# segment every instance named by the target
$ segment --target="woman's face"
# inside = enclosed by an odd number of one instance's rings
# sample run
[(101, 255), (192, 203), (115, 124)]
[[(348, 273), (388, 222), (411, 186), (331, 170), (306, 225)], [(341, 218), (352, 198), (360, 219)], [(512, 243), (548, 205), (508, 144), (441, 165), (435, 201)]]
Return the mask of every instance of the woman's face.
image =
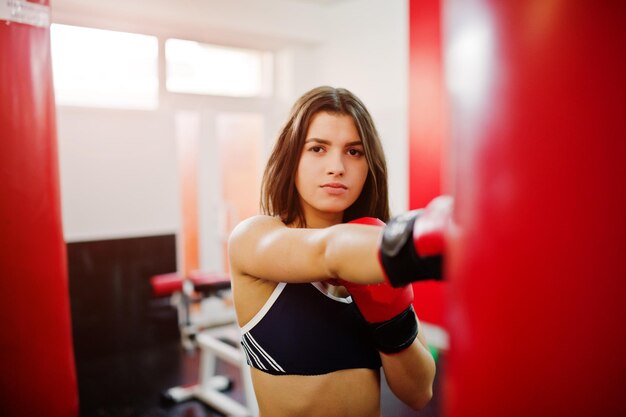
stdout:
[(368, 166), (360, 136), (353, 120), (350, 116), (320, 112), (313, 116), (306, 135), (296, 174), (295, 184), (299, 193), (301, 205), (308, 227), (323, 227), (341, 222), (344, 211), (356, 201), (360, 194), (368, 174)]

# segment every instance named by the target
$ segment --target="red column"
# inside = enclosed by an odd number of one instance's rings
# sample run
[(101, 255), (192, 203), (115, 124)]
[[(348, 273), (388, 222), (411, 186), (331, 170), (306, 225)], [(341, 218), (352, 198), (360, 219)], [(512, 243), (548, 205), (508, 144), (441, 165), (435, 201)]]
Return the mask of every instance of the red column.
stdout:
[(451, 343), (446, 379), (446, 415), (450, 417), (581, 416), (618, 416), (626, 410), (625, 382), (626, 370), (626, 262), (624, 241), (626, 234), (626, 56), (624, 52), (626, 3), (622, 1), (488, 1), (452, 0), (446, 1), (446, 51), (453, 134), (455, 215), (458, 228), (454, 236), (448, 267), (450, 275), (449, 324)]
[[(430, 200), (444, 192), (447, 178), (442, 178), (443, 166), (443, 153), (447, 143), (447, 120), (445, 108), (445, 92), (443, 80), (442, 33), (441, 24), (441, 0), (409, 0), (409, 55), (410, 59), (409, 82), (409, 207), (413, 209), (424, 207)], [(420, 319), (431, 323), (445, 325), (444, 296), (445, 284), (434, 282), (414, 283), (415, 295), (415, 307)]]
[[(54, 105), (51, 72), (49, 27), (0, 20), (0, 307), (1, 326), (0, 339), (0, 414), (7, 417), (18, 416), (77, 416), (78, 402), (71, 332), (65, 250), (62, 236)], [(20, 11), (27, 15), (31, 12), (28, 2)]]

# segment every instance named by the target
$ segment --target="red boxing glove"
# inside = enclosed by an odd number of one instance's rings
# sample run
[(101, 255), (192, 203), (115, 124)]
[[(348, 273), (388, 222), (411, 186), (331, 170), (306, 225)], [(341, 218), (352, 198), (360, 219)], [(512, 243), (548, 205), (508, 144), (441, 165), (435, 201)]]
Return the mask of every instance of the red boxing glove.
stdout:
[(422, 256), (434, 256), (443, 254), (445, 251), (445, 238), (452, 214), (453, 200), (451, 196), (444, 195), (433, 199), (425, 208), (418, 221), (415, 222), (413, 233), (414, 246), (417, 252)]
[(443, 255), (445, 254), (445, 239), (451, 216), (453, 199), (449, 196), (440, 196), (435, 199), (424, 209), (411, 211), (393, 218), (385, 228), (380, 246), (379, 257), (387, 279), (395, 287), (399, 287), (415, 281), (431, 279), (441, 280), (442, 276)]
[[(394, 288), (388, 283), (366, 285), (356, 284), (341, 280), (341, 284), (345, 286), (361, 314), (368, 323), (378, 350), (387, 353), (399, 352), (409, 346), (415, 339), (418, 331), (416, 317), (412, 306), (413, 298), (413, 290), (411, 285), (400, 288)], [(365, 224), (385, 227), (385, 223), (378, 219), (368, 217), (355, 220), (348, 223)]]

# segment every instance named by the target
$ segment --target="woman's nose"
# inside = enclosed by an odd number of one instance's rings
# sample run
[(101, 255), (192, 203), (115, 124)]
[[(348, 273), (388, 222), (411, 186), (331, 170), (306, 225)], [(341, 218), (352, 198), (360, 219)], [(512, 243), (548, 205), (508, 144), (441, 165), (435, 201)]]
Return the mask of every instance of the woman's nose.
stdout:
[(328, 158), (327, 173), (330, 175), (343, 175), (345, 172), (345, 168), (342, 154), (338, 152), (333, 152), (335, 153), (330, 153)]

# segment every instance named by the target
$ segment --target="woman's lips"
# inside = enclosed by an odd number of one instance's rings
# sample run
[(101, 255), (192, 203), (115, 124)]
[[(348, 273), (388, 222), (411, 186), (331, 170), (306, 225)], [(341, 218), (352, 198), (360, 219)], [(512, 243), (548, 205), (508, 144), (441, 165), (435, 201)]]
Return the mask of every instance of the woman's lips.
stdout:
[(346, 192), (347, 191), (347, 187), (343, 184), (339, 183), (328, 183), (321, 186), (328, 194), (333, 195), (340, 195)]

